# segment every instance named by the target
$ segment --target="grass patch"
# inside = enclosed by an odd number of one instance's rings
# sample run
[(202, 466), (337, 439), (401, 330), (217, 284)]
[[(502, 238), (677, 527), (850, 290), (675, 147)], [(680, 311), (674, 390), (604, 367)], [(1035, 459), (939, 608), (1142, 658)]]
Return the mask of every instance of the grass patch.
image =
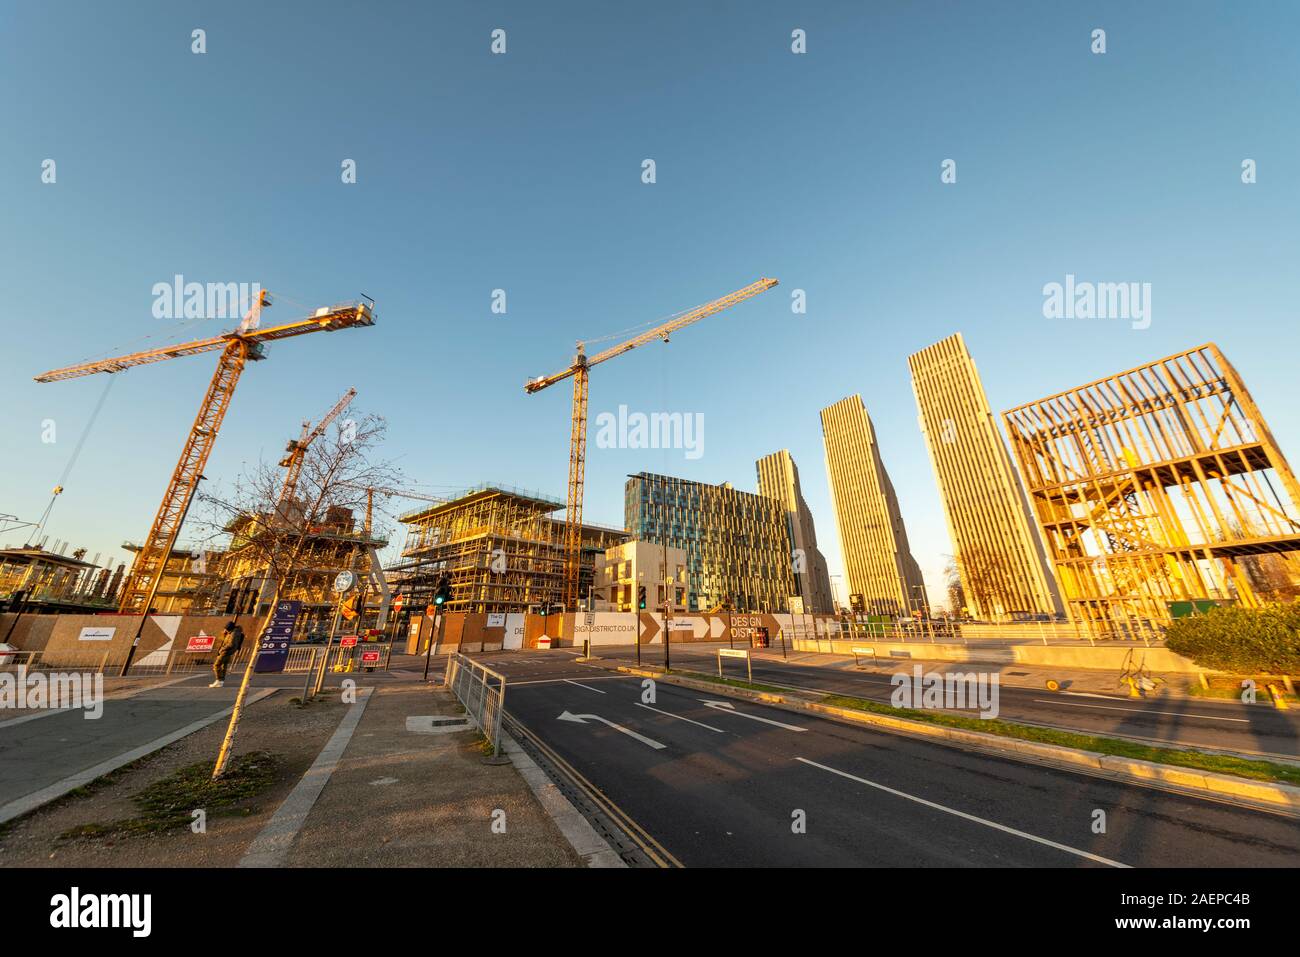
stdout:
[(1017, 724), (997, 719), (988, 720), (941, 712), (916, 709), (902, 709), (871, 700), (833, 694), (822, 699), (822, 704), (880, 714), (960, 729), (994, 734), (1006, 737), (1067, 747), (1115, 756), (1164, 764), (1264, 781), (1300, 785), (1300, 768), (1266, 761), (1145, 745), (1135, 742), (1096, 736), (1056, 729)]
[[(1212, 681), (1209, 688), (1202, 688), (1198, 682), (1189, 682), (1186, 694), (1190, 697), (1241, 701), (1244, 690), (1238, 681), (1235, 685), (1223, 686)], [(1256, 704), (1272, 705), (1272, 697), (1268, 690), (1269, 681), (1265, 679), (1256, 679)], [(1289, 703), (1296, 703), (1300, 700), (1296, 695), (1288, 693), (1280, 681), (1273, 680), (1271, 683), (1275, 684), (1285, 700)]]
[(280, 762), (267, 751), (254, 751), (236, 757), (219, 781), (211, 781), (212, 761), (205, 761), (187, 766), (147, 786), (131, 798), (141, 813), (134, 817), (109, 822), (81, 824), (66, 831), (59, 838), (68, 839), (157, 834), (188, 827), (193, 821), (192, 812), (197, 809), (204, 809), (208, 818), (226, 816), (246, 816), (256, 810), (250, 801), (276, 781)]
[(739, 679), (735, 679), (702, 673), (689, 671), (669, 670), (667, 674), (689, 677), (696, 680), (701, 680), (723, 685), (749, 690), (778, 694), (790, 694), (792, 689), (749, 682)]

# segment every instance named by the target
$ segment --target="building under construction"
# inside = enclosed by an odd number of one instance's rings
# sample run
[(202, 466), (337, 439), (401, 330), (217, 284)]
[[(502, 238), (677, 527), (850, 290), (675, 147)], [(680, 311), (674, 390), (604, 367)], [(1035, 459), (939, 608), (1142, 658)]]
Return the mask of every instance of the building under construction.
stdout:
[[(554, 515), (565, 507), (561, 501), (501, 486), (485, 485), (460, 493), (444, 503), (425, 505), (399, 517), (409, 529), (400, 560), (387, 570), (390, 586), (403, 595), (407, 606), (416, 611), (428, 605), (439, 578), (446, 573), (451, 581), (451, 597), (445, 606), (451, 611), (480, 613), (523, 612), (534, 606), (562, 604), (564, 591), (565, 549), (565, 523)], [(579, 596), (589, 595), (596, 555), (631, 538), (621, 529), (582, 525)]]
[[(359, 527), (350, 508), (335, 506), (328, 508), (321, 521), (306, 527), (302, 551), (280, 592), (279, 599), (302, 601), (298, 628), (304, 632), (329, 630), (339, 598), (331, 588), (340, 571), (353, 571), (363, 582), (363, 589), (372, 595), (385, 587), (381, 575), (370, 573), (378, 570), (377, 550), (387, 546), (387, 540), (372, 533), (368, 523)], [(211, 611), (218, 614), (267, 614), (275, 587), (268, 574), (271, 548), (264, 539), (266, 519), (244, 516), (227, 527), (232, 537), (228, 550), (219, 558), (219, 588), (211, 603)], [(381, 611), (381, 618), (386, 616), (386, 602)]]
[(58, 543), (49, 551), (39, 544), (0, 548), (0, 611), (71, 612), (104, 610), (115, 606), (116, 596), (121, 584), (123, 569), (120, 565), (115, 575), (99, 564), (99, 554), (89, 561), (85, 561), (86, 549), (78, 548), (70, 555), (65, 555), (66, 543)]
[[(208, 551), (187, 546), (176, 546), (171, 549), (160, 573), (159, 583), (151, 608), (158, 614), (184, 614), (207, 609), (220, 585), (219, 571), (224, 552)], [(126, 541), (121, 547), (126, 551), (138, 554), (142, 547), (140, 543)]]
[(1258, 604), (1260, 569), (1293, 569), (1300, 545), (1300, 487), (1240, 376), (1214, 344), (1208, 344), (1006, 411), (1003, 419), (1070, 616), (1101, 633), (1127, 633), (1135, 626), (1162, 622), (1209, 601)]

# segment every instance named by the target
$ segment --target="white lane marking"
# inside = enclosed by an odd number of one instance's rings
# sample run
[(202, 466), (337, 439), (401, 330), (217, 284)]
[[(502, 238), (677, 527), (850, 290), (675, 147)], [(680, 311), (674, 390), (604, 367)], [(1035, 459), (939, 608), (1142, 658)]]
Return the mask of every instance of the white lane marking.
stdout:
[(560, 720), (586, 724), (588, 719), (598, 721), (655, 749), (664, 749), (666, 745), (640, 734), (599, 715), (591, 714), (574, 715), (566, 710), (557, 718)]
[(707, 707), (713, 708), (724, 713), (742, 717), (779, 727), (788, 730), (798, 732), (805, 732), (807, 728), (796, 726), (735, 710), (734, 706), (730, 702), (706, 699), (698, 699)]
[(725, 729), (720, 729), (686, 717), (658, 709), (640, 702), (635, 702), (639, 706), (663, 715), (690, 723), (720, 733), (726, 733)]
[(1129, 712), (1147, 714), (1168, 715), (1180, 717), (1245, 723), (1249, 723), (1248, 719), (1205, 715), (1192, 713), (1185, 713), (1162, 711), (1148, 709), (1093, 705), (1071, 702), (1062, 702), (1051, 699), (1032, 699), (1037, 702), (1064, 704), (1076, 707)]
[(802, 757), (795, 757), (797, 761), (809, 765), (923, 805), (968, 820), (1090, 860), (1117, 868), (1131, 868), (1129, 865), (1041, 837), (906, 793)]
[[(514, 681), (510, 682), (509, 687), (514, 688), (526, 685), (546, 684), (555, 683), (562, 683), (570, 679), (559, 679), (551, 678), (549, 679), (539, 679), (520, 681)], [(632, 680), (630, 676), (622, 675), (594, 675), (596, 676), (585, 677), (584, 681), (605, 680)]]
[(571, 679), (563, 679), (564, 682), (581, 687), (587, 690), (602, 694), (607, 694), (604, 690), (594, 688)]

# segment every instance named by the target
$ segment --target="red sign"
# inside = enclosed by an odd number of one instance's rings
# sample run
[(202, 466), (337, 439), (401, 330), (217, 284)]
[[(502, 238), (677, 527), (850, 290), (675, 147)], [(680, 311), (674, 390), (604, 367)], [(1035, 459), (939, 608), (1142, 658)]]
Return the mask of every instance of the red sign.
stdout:
[(363, 664), (374, 663), (378, 663), (380, 659), (381, 655), (380, 651), (376, 650), (374, 651), (363, 651), (361, 658)]
[(400, 613), (401, 610), (404, 604), (404, 596), (399, 594), (394, 597), (392, 601), (392, 610), (394, 614)]
[(186, 651), (189, 653), (204, 653), (211, 652), (214, 646), (215, 638), (200, 631), (197, 635), (191, 636), (188, 640)]
[(358, 642), (358, 635), (346, 635), (340, 637), (340, 647), (345, 648), (354, 647)]

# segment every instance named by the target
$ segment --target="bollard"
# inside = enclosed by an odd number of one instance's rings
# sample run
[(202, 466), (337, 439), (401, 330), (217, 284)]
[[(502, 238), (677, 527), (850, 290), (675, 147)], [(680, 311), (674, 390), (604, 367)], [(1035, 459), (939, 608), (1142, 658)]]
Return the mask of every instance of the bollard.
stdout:
[(1267, 686), (1273, 701), (1274, 706), (1279, 710), (1289, 710), (1289, 706), (1285, 699), (1285, 696), (1275, 684), (1270, 683)]

